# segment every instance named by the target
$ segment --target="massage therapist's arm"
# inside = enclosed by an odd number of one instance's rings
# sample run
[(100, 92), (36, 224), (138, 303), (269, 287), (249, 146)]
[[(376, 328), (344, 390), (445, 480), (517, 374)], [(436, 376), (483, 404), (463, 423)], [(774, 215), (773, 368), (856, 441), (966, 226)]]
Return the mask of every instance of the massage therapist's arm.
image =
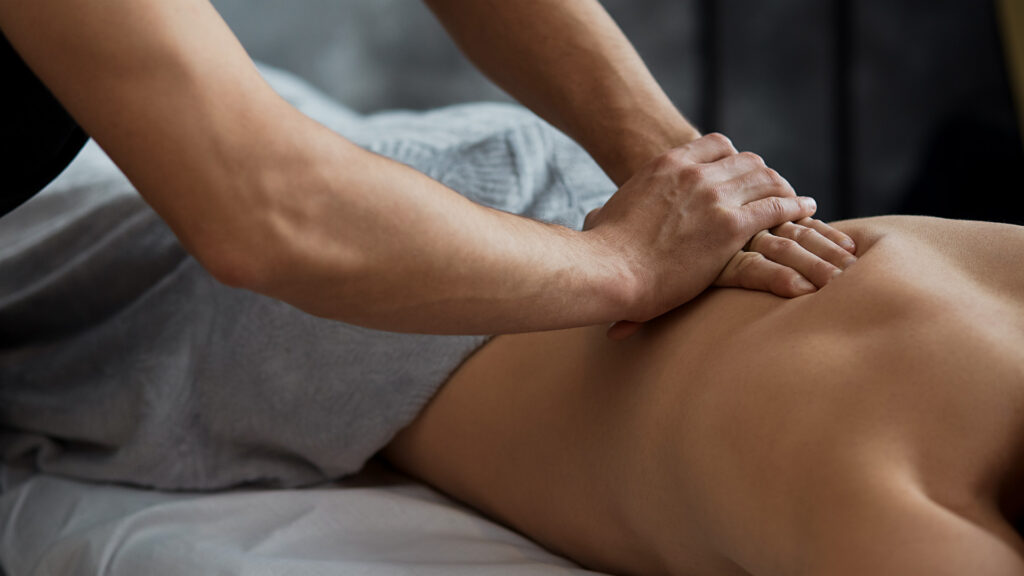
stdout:
[[(624, 184), (652, 160), (701, 136), (668, 99), (618, 26), (596, 0), (425, 0), (465, 53), (484, 72), (509, 93), (584, 146), (618, 185)], [(763, 290), (790, 297), (808, 293), (828, 283), (839, 270), (851, 264), (855, 247), (849, 237), (819, 221), (807, 219), (773, 228), (770, 234), (760, 230), (746, 251), (736, 252), (714, 282), (718, 285)], [(634, 182), (630, 182), (605, 207), (588, 215), (586, 229), (598, 230), (614, 215), (607, 213)], [(763, 169), (755, 172), (763, 181), (749, 185), (776, 185), (784, 194), (795, 194), (786, 182), (760, 164)], [(683, 265), (700, 256), (680, 250), (679, 261)], [(761, 204), (768, 209), (775, 199)], [(683, 198), (693, 190), (683, 190)]]
[(648, 161), (675, 147), (685, 144), (700, 136), (667, 97), (621, 30), (596, 0), (424, 0), (470, 60), (511, 95), (581, 144), (620, 187)]
[[(278, 97), (262, 79), (235, 37), (206, 0), (4, 0), (0, 5), (0, 27), (21, 56), (75, 118), (120, 167), (193, 255), (220, 281), (278, 298), (313, 314), (381, 329), (431, 332), (494, 333), (585, 325), (623, 319), (644, 320), (666, 311), (697, 294), (712, 282), (727, 261), (756, 231), (808, 215), (812, 209), (787, 196), (755, 164), (736, 162), (717, 139), (701, 139), (647, 168), (642, 193), (617, 194), (619, 201), (601, 211), (606, 223), (581, 233), (480, 207), (416, 171), (363, 150), (306, 117)], [(681, 190), (696, 190), (685, 215), (675, 208)]]

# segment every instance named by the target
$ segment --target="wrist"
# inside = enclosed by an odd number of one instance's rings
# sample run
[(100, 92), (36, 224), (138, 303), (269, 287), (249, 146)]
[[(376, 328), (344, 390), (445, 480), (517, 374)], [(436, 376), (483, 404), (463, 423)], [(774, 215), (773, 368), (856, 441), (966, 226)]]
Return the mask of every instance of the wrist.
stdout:
[(634, 317), (638, 305), (642, 300), (642, 282), (633, 265), (633, 260), (623, 248), (620, 242), (609, 241), (599, 229), (598, 230), (572, 231), (584, 257), (579, 259), (579, 266), (585, 279), (587, 299), (596, 304), (594, 323), (607, 323)]
[(677, 112), (671, 120), (651, 122), (647, 125), (637, 123), (612, 131), (618, 136), (606, 140), (613, 145), (609, 150), (598, 152), (602, 157), (595, 157), (606, 173), (620, 187), (648, 162), (672, 149), (686, 144), (700, 137), (700, 133)]

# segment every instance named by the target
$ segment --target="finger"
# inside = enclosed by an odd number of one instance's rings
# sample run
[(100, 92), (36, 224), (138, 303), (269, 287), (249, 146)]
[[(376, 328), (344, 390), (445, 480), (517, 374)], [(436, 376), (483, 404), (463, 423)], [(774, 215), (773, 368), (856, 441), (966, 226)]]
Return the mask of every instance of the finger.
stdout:
[(737, 205), (743, 205), (769, 197), (796, 197), (795, 191), (787, 180), (774, 170), (763, 165), (750, 169), (737, 163), (727, 164), (732, 159), (726, 159), (713, 164), (715, 168), (709, 169), (706, 173), (708, 177), (713, 179), (728, 180), (718, 188), (730, 197), (728, 198)]
[(590, 211), (585, 217), (583, 225), (581, 230), (587, 231), (595, 225), (595, 219), (601, 208), (599, 207)]
[(714, 284), (721, 287), (733, 287), (770, 292), (778, 296), (790, 298), (814, 292), (816, 287), (793, 269), (768, 260), (761, 253), (742, 251), (733, 256)]
[(816, 230), (820, 234), (842, 247), (851, 253), (856, 255), (856, 245), (851, 237), (822, 221), (811, 218), (804, 218), (796, 223)]
[(738, 174), (761, 169), (766, 168), (764, 160), (758, 155), (748, 151), (742, 152), (720, 158), (712, 163), (715, 167)]
[(816, 286), (820, 288), (826, 285), (837, 275), (841, 272), (840, 268), (825, 260), (808, 250), (795, 240), (771, 234), (758, 234), (750, 243), (749, 251), (759, 253), (769, 260), (780, 265), (790, 268), (812, 282)]
[(634, 334), (643, 326), (643, 322), (623, 321), (619, 321), (612, 324), (607, 331), (606, 335), (609, 339), (619, 341), (627, 339)]
[(771, 234), (769, 230), (761, 230), (751, 238), (745, 246), (741, 250), (748, 251), (752, 251), (751, 245), (762, 236), (767, 234)]
[(816, 209), (816, 203), (813, 198), (805, 197), (785, 197), (771, 196), (743, 205), (738, 213), (739, 218), (738, 227), (745, 237), (751, 237), (760, 230), (767, 230), (786, 222), (796, 221), (806, 217), (812, 216)]
[[(770, 232), (777, 236), (791, 239), (799, 244), (806, 250), (841, 269), (845, 269), (856, 261), (856, 257), (852, 255), (846, 250), (814, 229), (802, 225), (787, 222), (775, 228)], [(804, 222), (810, 219), (804, 219), (800, 222)]]
[(702, 164), (715, 162), (723, 158), (737, 154), (737, 150), (726, 136), (719, 133), (713, 133), (704, 136), (674, 150), (673, 153), (679, 154), (681, 159), (689, 162)]

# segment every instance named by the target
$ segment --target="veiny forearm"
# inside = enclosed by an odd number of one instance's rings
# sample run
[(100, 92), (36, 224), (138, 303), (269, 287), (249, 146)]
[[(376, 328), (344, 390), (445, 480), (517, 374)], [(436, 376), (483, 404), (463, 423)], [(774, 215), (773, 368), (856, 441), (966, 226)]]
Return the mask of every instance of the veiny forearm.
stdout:
[(409, 167), (352, 146), (316, 124), (294, 130), (292, 150), (300, 147), (313, 160), (304, 171), (283, 170), (288, 193), (276, 197), (270, 236), (263, 249), (251, 251), (272, 259), (274, 273), (256, 281), (254, 288), (318, 315), (372, 327), (398, 331), (446, 333), (486, 333), (537, 330), (612, 321), (627, 304), (633, 286), (620, 257), (588, 234), (480, 206)]
[(425, 0), (469, 58), (493, 80), (521, 102), (582, 144), (617, 184), (623, 184), (639, 167), (658, 155), (699, 136), (663, 92), (625, 36), (596, 0), (515, 0)]
[(491, 333), (573, 326), (614, 320), (627, 303), (629, 283), (614, 253), (603, 252), (597, 234), (577, 232), (480, 207), (416, 171), (361, 149), (298, 112), (272, 91), (208, 1), (112, 0), (108, 2), (13, 0), (0, 4), (0, 26), (22, 56), (70, 112), (103, 147), (194, 256), (221, 281), (276, 297), (314, 314), (381, 329), (429, 332)]

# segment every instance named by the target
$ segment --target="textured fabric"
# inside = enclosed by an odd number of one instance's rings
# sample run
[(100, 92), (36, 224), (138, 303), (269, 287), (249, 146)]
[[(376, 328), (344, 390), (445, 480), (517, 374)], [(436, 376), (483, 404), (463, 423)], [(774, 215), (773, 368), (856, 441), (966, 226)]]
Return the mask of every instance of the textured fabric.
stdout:
[(416, 482), (371, 462), (362, 472), (340, 482), (305, 489), (235, 490), (219, 493), (170, 493), (80, 482), (39, 474), (0, 497), (0, 561), (11, 576), (282, 576), (576, 576), (597, 575), (547, 551), (520, 534), (500, 525)]
[[(64, 174), (38, 196), (0, 222), (0, 451), (7, 463), (82, 479), (113, 481), (169, 489), (216, 489), (248, 482), (293, 487), (351, 474), (413, 419), (458, 365), (486, 341), (486, 337), (409, 335), (377, 331), (313, 317), (270, 298), (218, 284), (196, 263), (96, 145), (91, 142)], [(361, 118), (318, 94), (308, 86), (278, 71), (264, 70), (273, 87), (301, 110), (365, 147), (411, 165), (481, 204), (578, 228), (587, 210), (604, 202), (614, 187), (581, 149), (528, 112), (509, 105), (466, 105), (424, 113), (396, 112)]]
[(0, 189), (0, 218), (37, 193), (57, 176), (73, 159), (89, 138), (23, 61), (2, 33), (0, 33), (0, 77), (4, 86), (0, 90), (4, 103), (0, 111), (0, 156), (4, 182)]

